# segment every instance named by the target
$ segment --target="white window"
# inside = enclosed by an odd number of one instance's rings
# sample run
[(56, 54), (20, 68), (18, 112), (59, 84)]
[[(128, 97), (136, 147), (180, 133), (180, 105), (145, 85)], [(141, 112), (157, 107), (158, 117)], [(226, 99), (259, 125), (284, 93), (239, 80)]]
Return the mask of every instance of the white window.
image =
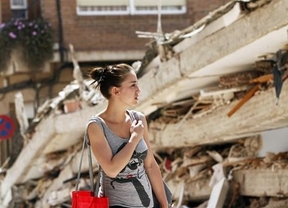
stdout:
[(27, 9), (27, 0), (10, 0), (11, 9), (13, 10), (16, 9)]
[[(141, 15), (158, 14), (158, 10), (159, 0), (77, 0), (77, 14), (80, 15)], [(161, 14), (181, 14), (186, 13), (186, 0), (161, 0)]]
[(129, 0), (77, 0), (77, 14), (80, 15), (126, 15), (124, 14), (128, 15), (129, 13)]
[(23, 19), (27, 19), (28, 15), (27, 8), (27, 0), (10, 0), (11, 9), (13, 17), (16, 18)]
[[(134, 14), (158, 14), (158, 12), (159, 0), (132, 0), (133, 2), (133, 7), (131, 7)], [(161, 14), (182, 14), (186, 12), (186, 0), (161, 0), (160, 5), (161, 3)]]

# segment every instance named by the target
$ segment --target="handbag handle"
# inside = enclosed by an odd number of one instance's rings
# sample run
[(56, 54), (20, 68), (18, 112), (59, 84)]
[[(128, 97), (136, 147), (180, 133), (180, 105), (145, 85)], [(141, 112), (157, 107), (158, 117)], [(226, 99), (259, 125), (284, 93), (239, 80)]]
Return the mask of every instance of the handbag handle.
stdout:
[(100, 178), (101, 166), (99, 166), (98, 174), (97, 179), (95, 191), (94, 188), (93, 172), (92, 163), (92, 158), (91, 149), (87, 136), (87, 134), (85, 133), (82, 146), (81, 155), (79, 164), (79, 168), (78, 172), (76, 185), (75, 190), (78, 191), (79, 191), (79, 187), (81, 171), (82, 164), (84, 152), (85, 146), (87, 146), (88, 152), (89, 169), (90, 185), (90, 189), (93, 194), (98, 193), (99, 188), (100, 184)]
[(131, 114), (133, 118), (133, 120), (140, 120), (139, 116), (136, 111), (133, 111), (132, 109), (132, 114)]

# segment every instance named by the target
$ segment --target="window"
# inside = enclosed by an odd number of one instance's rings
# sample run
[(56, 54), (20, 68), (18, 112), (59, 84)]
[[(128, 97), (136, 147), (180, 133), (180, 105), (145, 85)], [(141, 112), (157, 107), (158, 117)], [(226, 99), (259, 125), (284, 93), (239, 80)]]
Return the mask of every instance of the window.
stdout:
[[(80, 15), (149, 15), (158, 14), (158, 0), (96, 0), (98, 1), (92, 0), (77, 0), (77, 14)], [(161, 0), (161, 14), (182, 14), (186, 12), (186, 0)]]
[[(154, 0), (144, 0), (146, 1), (140, 0), (133, 0), (134, 6), (133, 4), (132, 10), (134, 14), (158, 14), (158, 1)], [(182, 14), (186, 12), (186, 1), (184, 0), (161, 0), (161, 14)]]
[(80, 15), (128, 15), (129, 13), (129, 1), (131, 0), (96, 0), (98, 1), (92, 0), (77, 0), (77, 13)]
[(26, 19), (27, 19), (28, 15), (27, 10), (27, 0), (10, 0), (10, 2), (13, 18)]
[(14, 9), (27, 9), (27, 1), (25, 0), (10, 0), (11, 7), (12, 11)]

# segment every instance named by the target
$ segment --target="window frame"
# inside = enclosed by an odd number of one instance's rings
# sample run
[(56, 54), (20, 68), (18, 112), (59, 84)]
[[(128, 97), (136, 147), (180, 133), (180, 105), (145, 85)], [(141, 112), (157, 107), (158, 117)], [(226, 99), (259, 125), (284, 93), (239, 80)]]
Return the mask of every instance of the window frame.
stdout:
[[(95, 16), (112, 15), (128, 15), (130, 14), (129, 7), (126, 7), (126, 10), (107, 10), (103, 11), (99, 10), (91, 11), (82, 11), (80, 7), (78, 5), (76, 9), (77, 15), (82, 16)], [(91, 9), (94, 6), (90, 6)], [(89, 6), (86, 7), (89, 8)]]
[(14, 0), (10, 0), (10, 4), (11, 10), (20, 10), (27, 9), (27, 0), (22, 0), (24, 4), (23, 3), (23, 7), (22, 5), (17, 5), (13, 4), (14, 2)]
[[(148, 6), (142, 5), (136, 5), (136, 7), (134, 2), (138, 0), (129, 0), (129, 4), (125, 5), (118, 5), (115, 2), (110, 5), (108, 5), (104, 6), (103, 3), (99, 3), (99, 7), (96, 2), (95, 4), (90, 6), (86, 5), (82, 6), (77, 3), (76, 10), (77, 15), (82, 16), (89, 16), (118, 15), (157, 15), (158, 13), (158, 5), (154, 3)], [(178, 6), (177, 4), (177, 0), (174, 0), (174, 1), (173, 5), (169, 5), (167, 4), (162, 5), (161, 14), (168, 14), (166, 15), (175, 14), (185, 14), (187, 11), (187, 1), (185, 0), (181, 2), (180, 0)], [(97, 10), (98, 9), (88, 11), (84, 11), (80, 8), (83, 7), (87, 7), (88, 10), (93, 7), (97, 8), (98, 7), (100, 9), (101, 7), (105, 8), (105, 6), (108, 10)], [(117, 7), (117, 6), (121, 7), (125, 7), (126, 5), (126, 10), (110, 10), (109, 11), (109, 7)], [(156, 7), (156, 9), (154, 10), (140, 10), (136, 8), (142, 6), (143, 8), (148, 7)], [(162, 9), (166, 7), (167, 8), (171, 6), (176, 8), (179, 7), (180, 9), (171, 10), (167, 9)], [(78, 0), (79, 3), (82, 0)]]

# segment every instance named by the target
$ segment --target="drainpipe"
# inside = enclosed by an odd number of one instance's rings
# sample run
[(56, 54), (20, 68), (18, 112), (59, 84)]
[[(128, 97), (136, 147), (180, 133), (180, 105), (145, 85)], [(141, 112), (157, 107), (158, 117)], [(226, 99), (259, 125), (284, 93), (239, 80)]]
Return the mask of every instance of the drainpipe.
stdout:
[(58, 37), (59, 41), (58, 39), (59, 48), (60, 58), (60, 62), (63, 63), (64, 61), (64, 55), (63, 38), (63, 29), (62, 24), (61, 9), (61, 5), (60, 1), (62, 0), (56, 0), (57, 11), (58, 23)]

